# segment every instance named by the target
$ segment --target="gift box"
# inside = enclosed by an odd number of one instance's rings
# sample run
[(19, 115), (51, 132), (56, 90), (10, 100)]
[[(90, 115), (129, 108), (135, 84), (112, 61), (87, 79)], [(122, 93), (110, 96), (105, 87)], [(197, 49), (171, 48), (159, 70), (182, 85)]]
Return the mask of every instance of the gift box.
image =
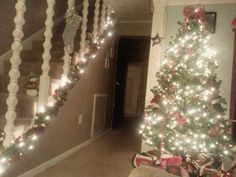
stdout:
[(166, 167), (166, 172), (171, 173), (169, 174), (173, 174), (177, 176), (182, 176), (181, 173), (181, 166), (174, 165), (170, 165)]
[(178, 166), (179, 164), (179, 167), (182, 163), (182, 157), (176, 156), (171, 157), (165, 156), (166, 157), (161, 157), (160, 160), (160, 167), (166, 169), (167, 166)]

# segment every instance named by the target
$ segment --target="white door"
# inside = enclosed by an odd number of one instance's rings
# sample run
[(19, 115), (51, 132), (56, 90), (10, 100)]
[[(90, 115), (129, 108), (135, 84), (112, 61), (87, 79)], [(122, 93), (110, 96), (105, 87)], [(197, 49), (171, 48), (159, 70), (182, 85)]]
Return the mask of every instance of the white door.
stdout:
[(128, 65), (127, 76), (126, 85), (125, 102), (125, 116), (137, 116), (138, 112), (139, 98), (141, 78), (141, 73), (142, 69), (138, 66), (132, 65)]

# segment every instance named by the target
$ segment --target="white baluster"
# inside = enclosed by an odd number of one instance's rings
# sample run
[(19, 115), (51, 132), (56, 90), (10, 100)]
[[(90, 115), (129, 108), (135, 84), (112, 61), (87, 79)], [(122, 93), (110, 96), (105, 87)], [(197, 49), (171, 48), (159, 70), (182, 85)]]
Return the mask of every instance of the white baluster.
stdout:
[(23, 31), (23, 27), (25, 23), (24, 14), (26, 10), (25, 1), (26, 0), (18, 0), (15, 7), (16, 9), (16, 16), (14, 20), (15, 24), (15, 29), (13, 32), (14, 41), (11, 47), (12, 51), (12, 56), (10, 60), (11, 64), (11, 69), (9, 73), (10, 81), (9, 85), (8, 86), (9, 95), (7, 99), (7, 103), (8, 109), (5, 115), (6, 119), (6, 125), (4, 129), (4, 131), (6, 135), (5, 139), (3, 142), (4, 149), (10, 146), (13, 139), (14, 123), (15, 118), (16, 120), (16, 113), (15, 109), (18, 101), (17, 100), (17, 93), (19, 89), (18, 83), (17, 83), (20, 76), (19, 67), (19, 66), (21, 62), (20, 54), (22, 50), (22, 39), (24, 35)]
[(107, 0), (103, 0), (102, 9), (101, 21), (100, 28), (100, 35), (102, 35), (104, 31), (106, 20), (106, 12), (107, 4)]
[(83, 9), (82, 13), (83, 17), (82, 19), (81, 34), (80, 49), (79, 53), (80, 57), (83, 57), (84, 56), (86, 35), (87, 26), (88, 16), (88, 12), (89, 2), (88, 0), (84, 0), (83, 5)]
[[(69, 52), (67, 47), (65, 45), (64, 50), (64, 58), (63, 56), (64, 61), (63, 70), (63, 74), (62, 79), (66, 79), (69, 73), (71, 63), (71, 59), (70, 52)], [(75, 2), (75, 0), (68, 0), (68, 6), (67, 13), (74, 8)]]
[(74, 8), (75, 4), (75, 0), (68, 0), (68, 6), (67, 13), (70, 9)]
[(100, 0), (96, 0), (95, 5), (94, 17), (93, 32), (93, 42), (96, 42), (98, 35), (98, 28), (99, 14), (100, 4)]
[(54, 10), (55, 0), (47, 0), (47, 4), (48, 6), (46, 12), (47, 15), (45, 23), (46, 28), (44, 34), (44, 36), (45, 40), (43, 45), (44, 49), (43, 58), (42, 70), (42, 74), (40, 77), (39, 94), (38, 107), (38, 111), (41, 112), (48, 100), (49, 90), (50, 79), (49, 74), (50, 66), (49, 64), (51, 57), (50, 51), (52, 46), (51, 41), (53, 35), (52, 30), (53, 26), (53, 22)]

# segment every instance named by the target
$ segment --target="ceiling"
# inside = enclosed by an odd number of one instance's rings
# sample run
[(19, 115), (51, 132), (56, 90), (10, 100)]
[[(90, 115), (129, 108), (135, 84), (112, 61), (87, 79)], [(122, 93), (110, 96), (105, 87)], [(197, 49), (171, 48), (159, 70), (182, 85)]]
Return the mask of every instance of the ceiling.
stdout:
[[(140, 23), (150, 22), (152, 18), (150, 2), (153, 0), (110, 0), (112, 7), (116, 10), (118, 17), (119, 21), (124, 23), (135, 22), (142, 22)], [(236, 3), (236, 0), (166, 0), (166, 4), (169, 5), (178, 5), (197, 4), (207, 4), (232, 3)]]
[(150, 0), (111, 0), (112, 7), (114, 8), (118, 17), (119, 21), (123, 22), (127, 22), (132, 21), (130, 22), (143, 21), (150, 21), (152, 17), (150, 9)]

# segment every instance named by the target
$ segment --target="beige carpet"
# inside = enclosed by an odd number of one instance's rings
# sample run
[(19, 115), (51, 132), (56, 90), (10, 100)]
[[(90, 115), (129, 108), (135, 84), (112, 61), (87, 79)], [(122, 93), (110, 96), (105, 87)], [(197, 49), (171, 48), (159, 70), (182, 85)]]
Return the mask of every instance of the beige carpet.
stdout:
[(129, 121), (120, 128), (114, 130), (92, 144), (81, 150), (54, 166), (45, 171), (36, 177), (127, 177), (133, 168), (132, 169), (131, 161), (134, 154), (139, 151), (140, 145), (140, 139), (137, 134), (137, 129), (136, 131), (137, 124), (133, 121)]

